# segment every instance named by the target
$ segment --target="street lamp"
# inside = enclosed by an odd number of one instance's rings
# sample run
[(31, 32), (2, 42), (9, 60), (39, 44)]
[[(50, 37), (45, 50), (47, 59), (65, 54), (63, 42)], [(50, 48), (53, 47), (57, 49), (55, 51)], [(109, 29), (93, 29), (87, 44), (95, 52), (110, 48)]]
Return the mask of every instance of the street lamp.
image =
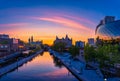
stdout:
[(105, 79), (104, 77), (104, 81), (107, 81), (106, 77)]

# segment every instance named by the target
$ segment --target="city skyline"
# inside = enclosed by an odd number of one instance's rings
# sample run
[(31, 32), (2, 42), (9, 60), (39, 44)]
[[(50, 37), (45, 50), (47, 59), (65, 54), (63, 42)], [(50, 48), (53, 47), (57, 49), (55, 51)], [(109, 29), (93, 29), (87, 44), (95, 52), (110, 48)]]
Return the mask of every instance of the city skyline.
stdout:
[(120, 0), (0, 0), (0, 81), (59, 81), (120, 81), (120, 16), (120, 12), (118, 8), (120, 7)]
[[(90, 37), (95, 37), (95, 29), (99, 22), (104, 16), (109, 15), (116, 16), (117, 18), (115, 19), (120, 19), (120, 15), (119, 17), (120, 12), (119, 10), (115, 10), (119, 7), (119, 0), (113, 1), (114, 0), (109, 1), (109, 5), (107, 0), (105, 1), (103, 0), (99, 1), (93, 0), (93, 3), (92, 1), (84, 0), (86, 1), (76, 0), (78, 1), (70, 0), (65, 0), (67, 1), (62, 0), (58, 1), (56, 0), (48, 1), (50, 0), (43, 1), (45, 0), (29, 0), (29, 2), (26, 0), (27, 1), (21, 0), (22, 1), (11, 0), (13, 1), (5, 0), (1, 0), (0, 3), (0, 25), (1, 31), (0, 29), (1, 34), (9, 34), (11, 38), (12, 37), (19, 38), (27, 42), (29, 37), (34, 35), (34, 39), (37, 40), (44, 40), (43, 43), (52, 44), (54, 39), (55, 39), (56, 35), (59, 37), (64, 37), (67, 33), (69, 36), (69, 37), (73, 38), (73, 42), (74, 44), (76, 40), (88, 41), (86, 40)], [(116, 4), (113, 6), (111, 6), (112, 3)]]

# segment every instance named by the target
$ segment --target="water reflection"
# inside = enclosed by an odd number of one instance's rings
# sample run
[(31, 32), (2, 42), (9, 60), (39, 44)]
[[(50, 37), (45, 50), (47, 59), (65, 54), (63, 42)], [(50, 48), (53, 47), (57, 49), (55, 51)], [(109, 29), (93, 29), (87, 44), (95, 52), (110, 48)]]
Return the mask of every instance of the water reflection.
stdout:
[(48, 80), (53, 81), (79, 81), (70, 73), (69, 72), (56, 58), (50, 56), (49, 52), (44, 52), (42, 56), (40, 55), (39, 55), (31, 60), (31, 61), (28, 62), (22, 66), (18, 68), (18, 69), (11, 72), (7, 74), (0, 78), (0, 81), (14, 81), (12, 80), (17, 81), (50, 81)]
[(58, 58), (57, 58), (53, 56), (52, 55), (53, 61), (56, 67), (62, 68), (63, 66), (63, 65)]

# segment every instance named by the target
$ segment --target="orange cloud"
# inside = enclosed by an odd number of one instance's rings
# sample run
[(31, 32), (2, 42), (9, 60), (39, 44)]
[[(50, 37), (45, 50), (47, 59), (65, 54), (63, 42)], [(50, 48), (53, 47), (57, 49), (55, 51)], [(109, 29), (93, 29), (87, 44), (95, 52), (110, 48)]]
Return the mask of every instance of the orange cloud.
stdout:
[(70, 20), (66, 18), (60, 17), (46, 18), (32, 17), (34, 19), (41, 20), (48, 21), (61, 24), (68, 27), (72, 28), (81, 29), (85, 31), (92, 31), (92, 30), (85, 26), (79, 23), (72, 20)]

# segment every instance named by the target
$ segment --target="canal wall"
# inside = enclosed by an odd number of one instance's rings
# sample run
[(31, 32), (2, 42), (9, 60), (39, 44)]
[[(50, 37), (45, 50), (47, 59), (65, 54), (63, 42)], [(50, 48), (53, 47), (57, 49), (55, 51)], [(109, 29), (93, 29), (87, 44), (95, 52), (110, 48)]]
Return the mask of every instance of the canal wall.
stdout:
[(41, 50), (36, 53), (28, 57), (22, 59), (14, 63), (2, 68), (0, 68), (0, 76), (1, 76), (11, 71), (12, 70), (13, 70), (18, 67), (22, 65), (33, 58), (39, 54), (43, 52), (43, 50)]
[(21, 55), (21, 52), (17, 52), (6, 56), (2, 58), (0, 58), (0, 64), (5, 63), (12, 59)]
[[(53, 52), (53, 56), (60, 60), (65, 67), (76, 77), (79, 81), (90, 81), (78, 76), (79, 72), (78, 73), (73, 70), (74, 68), (72, 70), (72, 66), (71, 68), (69, 63), (65, 63), (65, 61), (63, 60), (58, 56), (54, 53)], [(77, 70), (76, 69), (76, 71), (77, 71)]]
[[(70, 63), (70, 59), (64, 59), (64, 57), (60, 56), (60, 54), (59, 53), (54, 51), (53, 53), (52, 51), (53, 56), (54, 56), (59, 59), (68, 70), (79, 80), (82, 81), (103, 81), (105, 80), (101, 77), (99, 77), (96, 73), (95, 75), (95, 71), (85, 70), (81, 71), (80, 69), (76, 69), (74, 65), (75, 65), (77, 64), (72, 64), (71, 65), (72, 61)], [(76, 66), (80, 67), (79, 64)], [(84, 69), (83, 67), (82, 69)], [(90, 75), (91, 75), (91, 76), (90, 77)]]

